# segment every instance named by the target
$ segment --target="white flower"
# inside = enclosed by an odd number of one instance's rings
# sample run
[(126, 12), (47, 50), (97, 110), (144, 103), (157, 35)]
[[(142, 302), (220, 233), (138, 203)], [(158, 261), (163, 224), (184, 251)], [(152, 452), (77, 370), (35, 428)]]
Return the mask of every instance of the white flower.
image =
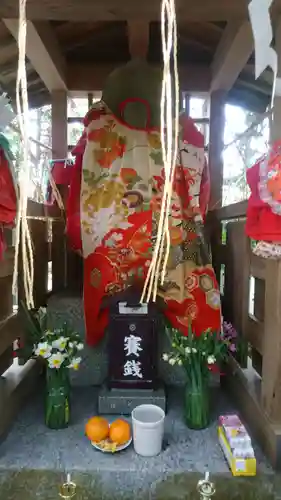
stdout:
[(204, 350), (202, 353), (202, 356), (206, 356), (206, 352)]
[(65, 358), (64, 357), (60, 352), (57, 353), (52, 355), (48, 360), (48, 364), (50, 368), (52, 368), (59, 369)]
[(61, 351), (63, 351), (66, 347), (68, 339), (68, 338), (62, 336), (58, 339), (53, 341), (52, 343), (52, 347), (57, 349)]
[(40, 307), (38, 311), (39, 314), (45, 315), (47, 312), (47, 308), (45, 307)]
[(69, 369), (71, 368), (75, 370), (78, 370), (81, 362), (82, 360), (82, 358), (80, 357), (76, 357), (78, 358), (73, 358), (71, 363), (68, 367)]
[(169, 363), (172, 367), (173, 366), (176, 364), (176, 359), (172, 358), (169, 359)]
[(187, 355), (191, 353), (191, 348), (190, 347), (186, 347), (185, 350), (185, 352)]
[(192, 348), (192, 353), (196, 354), (197, 353), (197, 349), (196, 348)]
[(178, 365), (181, 366), (183, 365), (183, 363), (181, 359), (178, 360)]
[(169, 361), (169, 355), (165, 353), (164, 353), (162, 357), (163, 360), (165, 361)]
[(76, 344), (75, 342), (69, 342), (69, 344), (68, 344), (70, 349), (73, 349)]
[(54, 335), (54, 332), (51, 330), (47, 330), (45, 333), (46, 336)]
[(50, 357), (51, 353), (51, 346), (46, 342), (40, 342), (35, 350), (35, 354), (36, 356), (40, 356), (46, 359)]
[(84, 349), (84, 344), (81, 342), (77, 344), (77, 350), (80, 351)]
[(208, 364), (211, 365), (215, 364), (216, 360), (215, 356), (212, 355), (208, 357), (207, 360)]

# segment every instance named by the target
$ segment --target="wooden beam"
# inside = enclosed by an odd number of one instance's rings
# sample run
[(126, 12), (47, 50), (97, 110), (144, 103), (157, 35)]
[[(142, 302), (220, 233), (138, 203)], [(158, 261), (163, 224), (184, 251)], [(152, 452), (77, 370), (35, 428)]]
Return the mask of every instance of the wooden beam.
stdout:
[[(48, 22), (41, 22), (33, 23), (29, 20), (27, 23), (27, 36), (26, 51), (27, 57), (35, 70), (43, 81), (49, 91), (66, 89), (65, 78), (65, 61), (59, 47), (55, 32)], [(16, 40), (18, 39), (18, 20), (5, 18), (3, 21)]]
[(254, 42), (250, 22), (247, 21), (243, 23), (230, 21), (225, 29), (215, 55), (212, 65), (212, 76), (211, 91), (220, 90), (230, 91), (244, 67), (247, 63), (254, 49)]
[[(67, 77), (66, 81), (68, 90), (72, 92), (83, 91), (83, 92), (98, 91), (103, 89), (106, 80), (112, 71), (120, 66), (124, 65), (124, 61), (119, 63), (105, 64), (97, 64), (93, 63), (89, 64), (70, 63), (67, 67)], [(180, 88), (184, 91), (188, 91), (206, 92), (210, 89), (211, 76), (211, 72), (209, 67), (205, 65), (198, 65), (188, 64), (179, 66)]]
[(129, 21), (127, 24), (128, 33), (129, 51), (132, 59), (140, 58), (141, 59), (146, 59), (148, 54), (149, 46), (149, 22), (143, 21)]
[(246, 213), (247, 209), (248, 201), (243, 201), (241, 202), (236, 203), (217, 209), (210, 209), (210, 212), (217, 220), (221, 221), (233, 219), (244, 218), (246, 217)]
[[(27, 18), (31, 20), (45, 20), (88, 21), (92, 19), (96, 21), (101, 20), (109, 20), (144, 19), (159, 20), (160, 16), (160, 4), (159, 0), (143, 0), (139, 2), (128, 0), (123, 0), (118, 2), (115, 0), (44, 0), (27, 0)], [(246, 0), (177, 0), (177, 10), (178, 18), (182, 21), (223, 21), (237, 18), (239, 19), (248, 17), (247, 4)], [(18, 17), (18, 0), (1, 0), (0, 5), (0, 18), (14, 18)], [(274, 5), (276, 11), (280, 10), (281, 0), (275, 0)]]
[(27, 216), (31, 218), (54, 218), (52, 219), (62, 218), (62, 213), (57, 206), (53, 205), (55, 206), (50, 205), (50, 206), (36, 202), (30, 199), (28, 199), (27, 210)]

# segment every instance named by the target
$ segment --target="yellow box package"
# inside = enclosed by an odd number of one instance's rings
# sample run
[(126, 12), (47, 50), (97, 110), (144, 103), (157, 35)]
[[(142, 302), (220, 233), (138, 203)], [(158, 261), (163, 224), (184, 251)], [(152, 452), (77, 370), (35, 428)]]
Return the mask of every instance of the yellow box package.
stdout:
[(245, 428), (237, 415), (230, 415), (228, 416), (220, 416), (219, 421), (218, 432), (219, 442), (229, 466), (233, 476), (256, 476), (256, 460), (250, 437), (249, 436)]

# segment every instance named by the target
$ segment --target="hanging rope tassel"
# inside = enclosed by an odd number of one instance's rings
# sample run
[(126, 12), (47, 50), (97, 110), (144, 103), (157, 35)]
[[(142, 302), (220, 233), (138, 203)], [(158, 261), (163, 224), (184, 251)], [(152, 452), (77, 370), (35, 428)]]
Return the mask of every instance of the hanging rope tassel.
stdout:
[[(159, 278), (161, 273), (161, 282), (163, 285), (169, 255), (170, 247), (169, 218), (174, 176), (178, 151), (179, 117), (179, 82), (177, 60), (177, 28), (175, 4), (175, 0), (163, 0), (161, 11), (161, 30), (163, 61), (163, 73), (161, 103), (161, 137), (162, 153), (165, 176), (165, 181), (159, 222), (156, 242), (151, 262), (145, 282), (141, 298), (141, 302), (149, 302), (153, 293), (153, 301), (156, 301)], [(173, 80), (175, 89), (175, 122), (173, 118)], [(173, 78), (171, 72), (171, 63), (173, 55)]]
[(32, 243), (27, 218), (27, 211), (28, 191), (30, 180), (29, 148), (28, 127), (28, 114), (29, 108), (28, 104), (27, 81), (25, 58), (26, 58), (26, 40), (27, 32), (26, 9), (26, 0), (19, 0), (19, 17), (18, 48), (19, 52), (18, 59), (18, 67), (16, 89), (16, 99), (19, 127), (22, 139), (23, 151), (23, 156), (22, 167), (20, 171), (19, 185), (20, 187), (18, 212), (16, 228), (15, 259), (13, 281), (13, 293), (17, 293), (17, 288), (20, 246), (21, 248), (22, 270), (26, 304), (28, 308), (34, 308), (33, 294), (34, 272), (34, 264)]

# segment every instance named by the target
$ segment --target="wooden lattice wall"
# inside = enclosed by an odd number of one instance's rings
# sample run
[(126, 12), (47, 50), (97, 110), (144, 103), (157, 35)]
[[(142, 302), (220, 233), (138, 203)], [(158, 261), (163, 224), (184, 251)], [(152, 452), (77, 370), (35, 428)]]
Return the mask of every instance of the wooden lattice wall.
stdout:
[[(6, 433), (16, 414), (29, 394), (38, 386), (38, 376), (41, 370), (40, 364), (33, 360), (19, 359), (15, 361), (14, 344), (18, 339), (24, 343), (24, 333), (21, 318), (19, 302), (24, 299), (24, 295), (21, 265), (19, 265), (18, 293), (16, 298), (12, 293), (12, 286), (15, 250), (12, 230), (5, 230), (7, 246), (3, 259), (0, 263), (0, 389), (0, 407), (6, 410), (0, 412), (0, 436)], [(48, 282), (50, 267), (52, 268), (52, 291), (58, 291), (65, 286), (67, 277), (66, 270), (65, 237), (64, 233), (65, 229), (64, 221), (60, 217), (60, 213), (53, 209), (53, 213), (46, 214), (42, 205), (30, 201), (28, 208), (29, 222), (34, 254), (34, 297), (35, 307), (45, 306), (48, 295), (51, 291), (48, 287)], [(46, 215), (53, 216), (50, 220)]]
[(235, 398), (249, 425), (250, 431), (255, 433), (274, 466), (281, 468), (281, 317), (280, 313), (281, 301), (281, 262), (263, 259), (254, 255), (252, 251), (253, 242), (245, 235), (245, 221), (247, 202), (242, 202), (210, 213), (209, 221), (209, 232), (211, 237), (214, 265), (222, 294), (222, 306), (224, 319), (232, 323), (248, 347), (248, 358), (242, 360), (232, 359), (228, 370), (228, 375), (223, 381), (229, 391)]

